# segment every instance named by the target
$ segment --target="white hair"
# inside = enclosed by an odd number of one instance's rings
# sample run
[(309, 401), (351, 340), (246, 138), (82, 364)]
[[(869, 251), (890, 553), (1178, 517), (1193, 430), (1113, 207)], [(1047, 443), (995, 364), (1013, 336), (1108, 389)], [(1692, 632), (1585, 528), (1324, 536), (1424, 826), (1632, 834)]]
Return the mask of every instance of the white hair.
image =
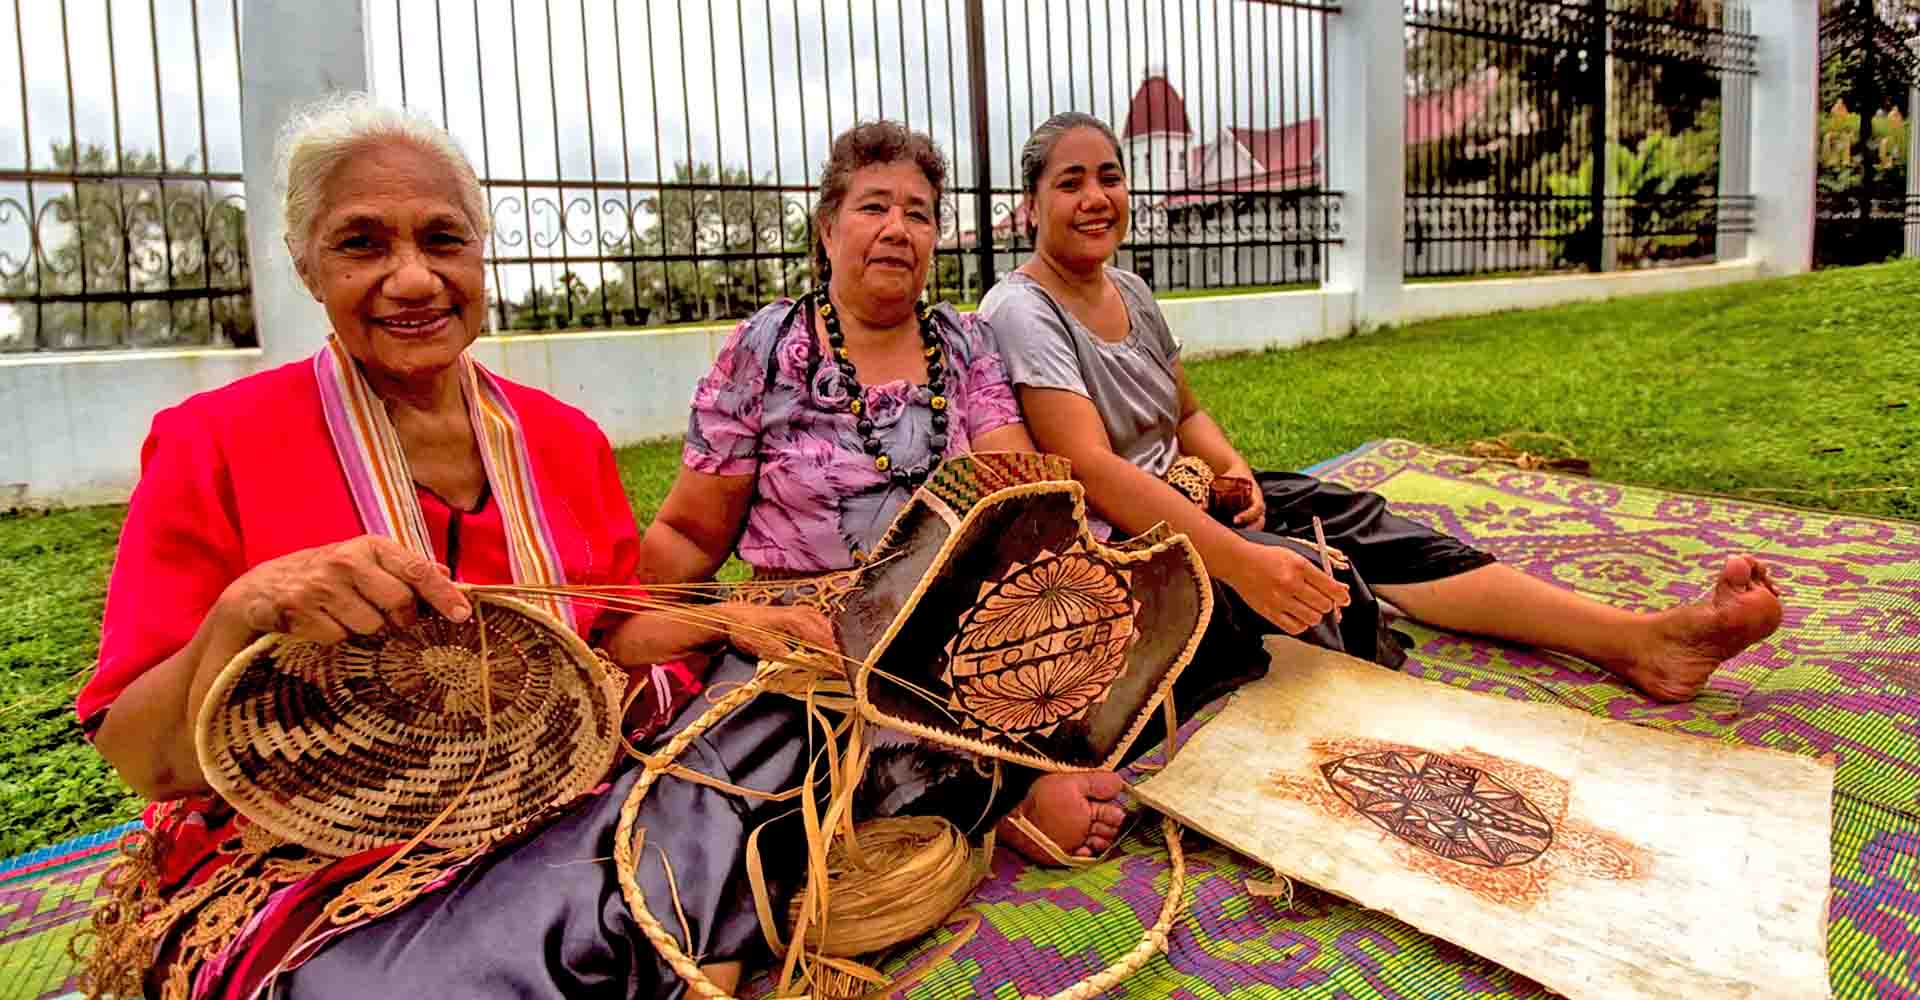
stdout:
[(347, 158), (370, 145), (388, 141), (403, 141), (443, 161), (457, 178), (457, 200), (482, 242), (491, 230), (485, 195), (472, 165), (451, 135), (439, 126), (411, 114), (379, 104), (364, 92), (334, 94), (296, 111), (281, 129), (277, 145), (276, 173), (284, 191), (284, 217), (287, 245), (296, 262), (304, 261), (315, 224), (324, 210), (323, 199), (326, 182)]

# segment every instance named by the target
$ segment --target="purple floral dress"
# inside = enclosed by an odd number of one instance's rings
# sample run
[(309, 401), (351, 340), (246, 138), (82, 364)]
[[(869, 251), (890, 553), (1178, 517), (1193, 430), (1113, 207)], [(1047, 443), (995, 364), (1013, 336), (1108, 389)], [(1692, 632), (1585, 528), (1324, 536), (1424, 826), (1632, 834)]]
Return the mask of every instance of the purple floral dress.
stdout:
[[(755, 568), (810, 573), (843, 569), (855, 564), (854, 550), (869, 551), (911, 493), (874, 468), (846, 406), (855, 387), (825, 355), (807, 317), (789, 300), (780, 300), (740, 323), (695, 391), (682, 459), (688, 468), (719, 476), (757, 475), (755, 494), (736, 553)], [(968, 453), (977, 437), (1020, 421), (1019, 410), (987, 322), (943, 304), (935, 309), (934, 322), (944, 347), (949, 401), (948, 444), (941, 458)], [(896, 380), (864, 388), (865, 407), (887, 454), (897, 463), (912, 468), (927, 460), (932, 432), (928, 389)]]

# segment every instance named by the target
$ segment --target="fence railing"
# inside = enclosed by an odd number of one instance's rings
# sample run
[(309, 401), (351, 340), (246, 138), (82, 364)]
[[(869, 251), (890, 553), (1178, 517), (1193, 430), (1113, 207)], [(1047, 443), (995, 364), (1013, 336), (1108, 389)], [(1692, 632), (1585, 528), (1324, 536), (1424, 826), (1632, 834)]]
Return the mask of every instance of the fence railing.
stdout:
[(1825, 267), (1878, 263), (1909, 254), (1910, 233), (1920, 224), (1920, 195), (1879, 194), (1863, 195), (1858, 192), (1821, 192), (1816, 197), (1816, 250), (1819, 265)]
[[(1408, 62), (1406, 272), (1410, 277), (1561, 270), (1596, 270), (1712, 260), (1723, 236), (1752, 228), (1753, 198), (1743, 185), (1748, 172), (1722, 160), (1748, 155), (1744, 94), (1755, 69), (1755, 43), (1744, 6), (1683, 0), (1407, 0)], [(1722, 189), (1726, 178), (1740, 178), (1741, 190)]]
[(0, 65), (11, 61), (19, 91), (0, 100), (19, 110), (12, 129), (0, 132), (0, 352), (97, 348), (250, 345), (254, 340), (239, 154), (239, 17), (236, 2), (177, 0), (144, 4), (28, 4), (15, 1), (11, 18), (0, 17)]
[(951, 159), (930, 293), (972, 301), (1031, 252), (1018, 152), (1032, 129), (1055, 111), (1084, 110), (1114, 124), (1129, 161), (1134, 224), (1120, 260), (1160, 287), (1195, 288), (1318, 282), (1327, 245), (1338, 238), (1338, 199), (1324, 185), (1325, 21), (1336, 5), (1322, 0), (928, 0), (736, 0), (732, 3), (375, 0), (368, 9), (376, 89), (446, 124), (474, 154), (491, 197), (497, 230), (489, 256), (495, 325), (506, 330), (653, 324), (736, 317), (809, 286), (815, 182), (833, 136), (859, 119), (894, 118), (931, 135)]
[[(1342, 232), (1342, 199), (1327, 162), (1329, 122), (1327, 34), (1341, 12), (1331, 0), (560, 0), (358, 0), (375, 92), (447, 125), (480, 167), (496, 226), (488, 251), (491, 322), (500, 331), (632, 326), (733, 318), (810, 286), (814, 185), (832, 137), (856, 120), (890, 117), (931, 134), (952, 158), (930, 291), (941, 299), (973, 300), (1032, 252), (1018, 154), (1030, 130), (1055, 111), (1087, 110), (1115, 126), (1129, 170), (1134, 225), (1119, 260), (1161, 289), (1316, 285)], [(1405, 271), (1412, 276), (1627, 267), (1711, 259), (1751, 225), (1746, 95), (1755, 45), (1741, 5), (1710, 0), (1404, 0), (1407, 45)], [(0, 130), (0, 351), (254, 344), (239, 142), (239, 0), (45, 4), (15, 0), (9, 46), (19, 82), (18, 134)]]

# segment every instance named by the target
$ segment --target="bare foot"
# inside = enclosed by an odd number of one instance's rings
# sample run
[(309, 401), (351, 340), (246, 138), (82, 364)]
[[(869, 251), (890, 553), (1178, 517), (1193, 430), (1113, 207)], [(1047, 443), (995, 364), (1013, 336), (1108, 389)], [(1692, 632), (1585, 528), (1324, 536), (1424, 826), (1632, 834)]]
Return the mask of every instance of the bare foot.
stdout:
[[(1126, 783), (1116, 774), (1109, 772), (1085, 773), (1048, 773), (1037, 779), (1016, 812), (1039, 829), (1064, 852), (1073, 857), (1093, 857), (1110, 847), (1126, 815), (1116, 800)], [(1030, 861), (1040, 864), (1054, 864), (1054, 859), (1046, 849), (1004, 820), (998, 827), (998, 834)]]
[(1676, 702), (1693, 699), (1719, 664), (1774, 632), (1782, 620), (1782, 609), (1776, 589), (1764, 566), (1750, 556), (1732, 556), (1724, 566), (1711, 595), (1705, 600), (1651, 615), (1648, 619), (1648, 634), (1641, 644), (1642, 653), (1613, 666), (1621, 675), (1657, 701)]

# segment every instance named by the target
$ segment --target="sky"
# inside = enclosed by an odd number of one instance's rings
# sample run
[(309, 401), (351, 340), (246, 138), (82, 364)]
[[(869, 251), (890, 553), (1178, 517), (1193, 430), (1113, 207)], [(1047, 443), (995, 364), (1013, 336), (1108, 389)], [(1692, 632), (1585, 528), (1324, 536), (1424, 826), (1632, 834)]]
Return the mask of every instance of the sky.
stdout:
[[(963, 1), (931, 0), (364, 0), (372, 92), (449, 126), (485, 178), (643, 181), (670, 175), (676, 162), (722, 162), (768, 181), (798, 185), (812, 181), (832, 135), (858, 118), (892, 117), (929, 132), (953, 158), (953, 187), (975, 179)], [(1018, 143), (1053, 110), (1088, 110), (1120, 126), (1131, 93), (1150, 72), (1164, 73), (1187, 100), (1196, 134), (1211, 137), (1224, 126), (1274, 126), (1318, 115), (1321, 93), (1320, 14), (1256, 0), (985, 0), (992, 182), (1013, 186)], [(47, 168), (53, 144), (79, 140), (129, 151), (157, 151), (163, 140), (171, 166), (240, 171), (238, 32), (241, 0), (17, 0), (13, 19), (0, 4), (0, 169)], [(622, 212), (592, 212), (590, 188), (534, 191), (533, 235), (577, 254), (626, 224)], [(28, 244), (26, 185), (0, 181), (0, 270), (18, 271)], [(494, 190), (499, 241), (525, 243), (530, 222), (513, 189)], [(509, 298), (558, 276), (551, 269), (520, 269), (497, 279)], [(554, 205), (570, 205), (564, 241)], [(351, 9), (361, 0), (312, 0)], [(50, 186), (34, 185), (42, 203)]]

